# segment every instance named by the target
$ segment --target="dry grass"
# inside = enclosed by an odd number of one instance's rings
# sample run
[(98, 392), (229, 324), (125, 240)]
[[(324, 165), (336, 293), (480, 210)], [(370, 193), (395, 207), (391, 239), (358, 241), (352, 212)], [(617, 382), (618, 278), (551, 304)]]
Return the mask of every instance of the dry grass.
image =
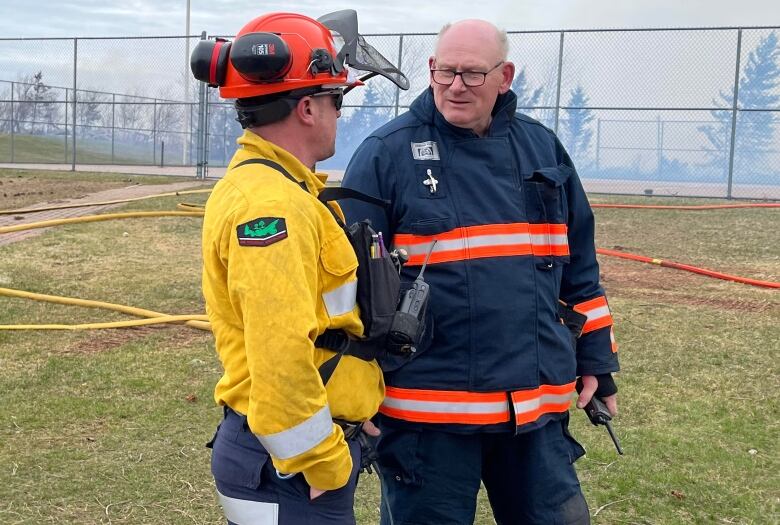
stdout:
[[(780, 522), (777, 441), (780, 419), (778, 354), (780, 303), (777, 291), (755, 288), (650, 265), (600, 257), (601, 270), (615, 316), (623, 370), (619, 377), (621, 414), (614, 423), (627, 454), (618, 459), (604, 429), (592, 427), (581, 413), (572, 413), (573, 432), (589, 451), (578, 465), (595, 524), (759, 524)], [(74, 523), (214, 524), (223, 522), (215, 500), (205, 444), (221, 417), (211, 398), (220, 371), (210, 335), (183, 326), (88, 332), (0, 332), (0, 513), (1, 524)], [(202, 313), (200, 289), (199, 219), (161, 218), (84, 224), (51, 229), (38, 238), (0, 247), (0, 286), (126, 304), (168, 313)], [(598, 244), (756, 278), (778, 280), (780, 265), (776, 210), (731, 210), (719, 212), (643, 212), (628, 210), (597, 210)], [(0, 323), (84, 322), (126, 319), (123, 314), (0, 297)], [(360, 525), (378, 523), (378, 486), (373, 475), (361, 481), (356, 508)], [(172, 209), (179, 198), (134, 203), (128, 210)], [(494, 523), (483, 493), (475, 523)], [(102, 180), (80, 191), (102, 187)], [(205, 196), (190, 196), (187, 200), (201, 202)], [(59, 186), (48, 181), (37, 188)], [(593, 201), (625, 201), (600, 197)]]

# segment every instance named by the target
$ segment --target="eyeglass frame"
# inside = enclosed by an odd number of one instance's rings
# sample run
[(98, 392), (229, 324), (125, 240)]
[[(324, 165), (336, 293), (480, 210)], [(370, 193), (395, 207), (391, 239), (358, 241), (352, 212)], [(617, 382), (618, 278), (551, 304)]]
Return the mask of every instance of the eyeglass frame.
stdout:
[(340, 88), (336, 88), (334, 89), (321, 91), (310, 95), (313, 99), (315, 97), (328, 96), (332, 96), (335, 107), (337, 111), (340, 111), (343, 105), (344, 90)]
[[(495, 70), (507, 61), (503, 60), (485, 72), (477, 71), (459, 71), (451, 69), (438, 69), (430, 68), (431, 78), (434, 83), (445, 86), (451, 86), (454, 82), (456, 77), (459, 75), (464, 86), (469, 87), (479, 87), (485, 84), (487, 75)], [(436, 80), (436, 72), (445, 72), (453, 74), (451, 81), (447, 83)], [(466, 81), (464, 74), (469, 75), (482, 75), (482, 79), (481, 83), (473, 84)]]

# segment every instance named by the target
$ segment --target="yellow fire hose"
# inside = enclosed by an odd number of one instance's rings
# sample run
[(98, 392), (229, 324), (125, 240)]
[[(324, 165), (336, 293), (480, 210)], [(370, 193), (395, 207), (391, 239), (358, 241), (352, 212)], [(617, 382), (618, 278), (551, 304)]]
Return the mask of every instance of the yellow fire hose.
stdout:
[(3, 227), (0, 227), (0, 234), (33, 229), (49, 227), (59, 225), (71, 224), (102, 221), (117, 219), (150, 217), (173, 216), (187, 216), (198, 217), (203, 216), (204, 212), (200, 211), (146, 211), (144, 212), (128, 212), (86, 216), (63, 219), (49, 220)]
[(0, 210), (0, 215), (19, 215), (36, 212), (94, 206), (118, 204), (162, 197), (175, 196), (190, 194), (209, 193), (213, 190), (210, 188), (205, 189), (187, 190), (183, 191), (171, 192), (118, 200), (86, 203), (77, 203), (41, 208), (34, 208), (10, 210)]
[[(211, 331), (207, 316), (202, 314), (184, 315), (169, 315), (149, 310), (99, 301), (55, 296), (5, 288), (0, 288), (0, 295), (37, 300), (67, 305), (106, 309), (146, 318), (124, 321), (78, 324), (0, 325), (0, 330), (77, 330), (119, 328), (168, 323), (184, 324), (200, 330)], [(171, 216), (203, 217), (205, 207), (189, 203), (181, 203), (177, 206), (181, 211), (157, 211), (113, 213), (43, 221), (4, 227), (0, 227), (0, 234), (60, 225), (102, 221), (117, 219)], [(211, 188), (167, 193), (120, 200), (65, 205), (44, 208), (9, 210), (0, 210), (0, 215), (20, 214), (70, 208), (124, 203), (159, 197), (173, 196), (211, 192)]]
[[(97, 329), (119, 328), (123, 328), (147, 325), (173, 323), (179, 323), (183, 321), (200, 322), (207, 321), (207, 316), (203, 315), (171, 315), (151, 318), (112, 322), (79, 324), (70, 325), (66, 324), (13, 325), (0, 325), (0, 330), (72, 330), (70, 331)], [(204, 330), (210, 330), (209, 327)]]
[(0, 325), (0, 330), (27, 330), (32, 329), (73, 330), (110, 328), (116, 328), (165, 323), (183, 323), (191, 327), (210, 332), (210, 325), (206, 315), (169, 315), (145, 309), (99, 301), (49, 295), (4, 288), (0, 288), (0, 295), (19, 298), (23, 298), (60, 304), (112, 310), (140, 317), (146, 317), (147, 319), (101, 323), (95, 323), (72, 325), (53, 324), (49, 325)]

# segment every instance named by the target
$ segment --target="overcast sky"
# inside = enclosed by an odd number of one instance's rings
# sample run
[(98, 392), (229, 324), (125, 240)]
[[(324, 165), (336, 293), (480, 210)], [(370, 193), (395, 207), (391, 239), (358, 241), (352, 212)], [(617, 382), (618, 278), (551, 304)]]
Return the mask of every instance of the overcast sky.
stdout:
[[(210, 34), (232, 35), (254, 17), (270, 11), (294, 11), (317, 17), (328, 12), (351, 7), (358, 11), (361, 33), (436, 32), (446, 22), (463, 18), (481, 18), (491, 21), (508, 30), (670, 27), (751, 26), (780, 26), (780, 0), (451, 0), (438, 1), (402, 0), (379, 2), (375, 0), (354, 0), (347, 2), (332, 0), (274, 0), (262, 2), (255, 0), (190, 0), (190, 35), (206, 30)], [(6, 38), (21, 37), (85, 37), (181, 35), (185, 33), (187, 0), (124, 0), (120, 2), (107, 0), (0, 0), (0, 35)]]

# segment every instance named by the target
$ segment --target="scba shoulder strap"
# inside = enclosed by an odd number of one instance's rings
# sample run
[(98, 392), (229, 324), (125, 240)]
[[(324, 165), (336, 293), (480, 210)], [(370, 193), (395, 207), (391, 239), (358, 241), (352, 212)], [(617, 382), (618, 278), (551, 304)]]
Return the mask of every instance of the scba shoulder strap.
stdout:
[[(364, 339), (351, 339), (343, 330), (328, 329), (315, 340), (315, 346), (332, 350), (337, 353), (318, 367), (324, 385), (327, 383), (343, 355), (350, 355), (370, 362), (385, 353), (387, 335), (397, 308), (400, 289), (400, 277), (397, 269), (383, 246), (379, 247), (377, 243), (377, 235), (367, 221), (359, 222), (347, 227), (341, 218), (327, 202), (349, 198), (360, 200), (386, 209), (389, 205), (388, 201), (376, 198), (350, 188), (324, 188), (317, 197), (329, 210), (339, 226), (343, 229), (352, 246), (358, 260), (357, 279), (357, 303), (360, 309), (364, 330)], [(305, 183), (297, 181), (283, 166), (271, 160), (262, 158), (251, 158), (238, 163), (234, 168), (250, 164), (260, 164), (274, 169), (308, 193)]]

